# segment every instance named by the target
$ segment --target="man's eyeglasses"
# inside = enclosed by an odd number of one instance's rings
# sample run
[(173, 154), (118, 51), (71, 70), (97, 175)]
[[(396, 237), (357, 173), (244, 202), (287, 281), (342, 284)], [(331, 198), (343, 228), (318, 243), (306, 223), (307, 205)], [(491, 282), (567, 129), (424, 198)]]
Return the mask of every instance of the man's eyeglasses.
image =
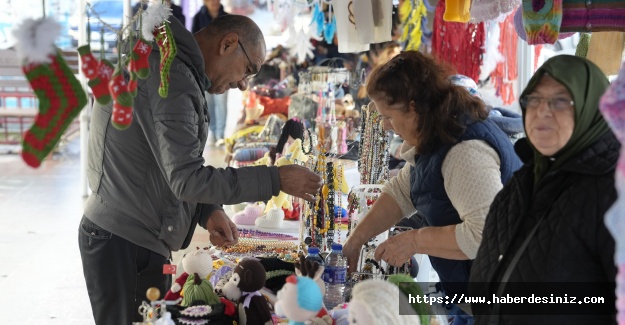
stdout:
[(253, 64), (250, 59), (242, 43), (238, 40), (237, 41), (243, 52), (248, 61), (249, 65), (249, 67), (245, 70), (249, 70), (250, 72), (246, 72), (247, 75), (246, 78), (248, 80), (252, 79), (256, 74), (251, 72), (252, 71), (254, 71)]
[(545, 98), (537, 96), (525, 96), (521, 98), (520, 103), (521, 107), (528, 109), (537, 109), (541, 105), (543, 101), (547, 101), (549, 108), (553, 111), (558, 112), (563, 111), (568, 109), (574, 105), (574, 101), (566, 98)]

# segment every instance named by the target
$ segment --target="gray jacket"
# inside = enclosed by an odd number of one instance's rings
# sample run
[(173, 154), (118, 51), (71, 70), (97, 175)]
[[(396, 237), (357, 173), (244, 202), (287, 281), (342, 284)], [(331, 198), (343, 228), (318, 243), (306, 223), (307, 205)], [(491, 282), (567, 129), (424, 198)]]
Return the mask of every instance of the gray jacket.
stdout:
[(211, 85), (204, 72), (204, 61), (199, 47), (192, 34), (183, 27), (177, 20), (173, 19), (171, 25), (178, 49), (177, 54), (171, 65), (168, 98), (161, 98), (157, 92), (160, 83), (159, 66), (160, 54), (155, 43), (149, 56), (150, 76), (144, 80), (139, 80), (138, 91), (133, 107), (133, 122), (128, 129), (121, 131), (114, 128), (111, 123), (112, 104), (94, 106), (90, 128), (87, 176), (92, 193), (86, 204), (84, 215), (100, 227), (136, 244), (168, 257), (170, 253), (188, 245), (197, 221), (204, 227), (208, 215), (216, 209), (221, 209), (220, 204), (231, 204), (250, 201), (268, 200), (280, 190), (279, 175), (276, 167), (255, 167), (219, 169), (204, 165), (202, 154), (207, 138), (209, 117), (203, 91)]

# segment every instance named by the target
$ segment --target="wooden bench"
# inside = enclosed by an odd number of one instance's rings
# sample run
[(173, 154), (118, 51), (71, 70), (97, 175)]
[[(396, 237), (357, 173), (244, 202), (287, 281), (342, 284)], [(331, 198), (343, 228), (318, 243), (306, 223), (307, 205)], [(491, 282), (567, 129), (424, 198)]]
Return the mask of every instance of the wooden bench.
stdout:
[[(21, 136), (30, 126), (34, 121), (38, 112), (38, 101), (23, 73), (21, 65), (15, 50), (11, 49), (0, 50), (0, 144), (19, 144), (21, 141)], [(78, 119), (75, 119), (70, 125), (59, 141), (56, 151), (58, 152), (65, 144), (78, 135), (80, 129)], [(78, 53), (74, 50), (65, 50), (61, 53), (68, 65), (76, 76), (79, 72), (79, 58)], [(12, 99), (16, 101), (15, 107), (9, 107), (8, 101)]]

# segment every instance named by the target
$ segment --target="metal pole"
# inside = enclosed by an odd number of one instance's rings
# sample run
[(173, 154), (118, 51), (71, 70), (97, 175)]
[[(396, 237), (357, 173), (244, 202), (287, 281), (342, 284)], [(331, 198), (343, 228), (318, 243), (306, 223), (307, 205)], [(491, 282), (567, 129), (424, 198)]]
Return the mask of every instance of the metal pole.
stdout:
[[(79, 115), (80, 135), (80, 178), (81, 190), (83, 197), (87, 197), (89, 194), (87, 175), (86, 175), (88, 166), (87, 162), (88, 152), (88, 141), (91, 104), (92, 106), (90, 99)], [(78, 44), (83, 45), (87, 43), (87, 31), (86, 26), (87, 22), (86, 11), (86, 0), (79, 0), (80, 19), (78, 26), (79, 35)], [(79, 74), (79, 80), (86, 93), (89, 94), (89, 90), (86, 77), (81, 71)]]

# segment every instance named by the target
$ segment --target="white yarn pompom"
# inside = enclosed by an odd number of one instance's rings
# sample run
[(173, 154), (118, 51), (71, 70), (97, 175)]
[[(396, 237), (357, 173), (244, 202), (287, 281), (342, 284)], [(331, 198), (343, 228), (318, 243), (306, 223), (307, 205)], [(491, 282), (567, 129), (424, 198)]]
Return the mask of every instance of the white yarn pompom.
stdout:
[(51, 62), (50, 55), (54, 55), (56, 51), (54, 44), (56, 38), (60, 35), (61, 27), (54, 19), (45, 17), (36, 19), (28, 18), (24, 20), (16, 26), (12, 33), (16, 40), (16, 48), (18, 56), (27, 63), (31, 63), (38, 64)]
[(142, 20), (141, 25), (141, 30), (142, 36), (146, 41), (151, 42), (154, 40), (153, 30), (157, 27), (161, 26), (166, 19), (171, 15), (171, 8), (166, 4), (159, 1), (151, 3), (148, 7), (143, 13), (141, 17)]

